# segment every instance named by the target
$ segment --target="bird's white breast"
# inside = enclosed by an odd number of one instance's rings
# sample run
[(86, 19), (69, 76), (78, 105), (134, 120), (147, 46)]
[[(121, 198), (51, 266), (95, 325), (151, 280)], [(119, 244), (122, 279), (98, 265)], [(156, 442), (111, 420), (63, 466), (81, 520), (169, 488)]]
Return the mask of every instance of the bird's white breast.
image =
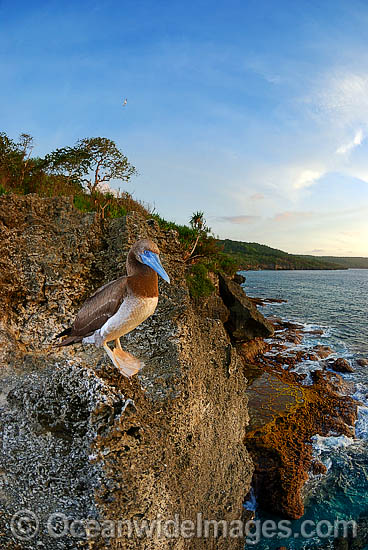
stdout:
[(100, 332), (103, 341), (110, 341), (130, 332), (151, 315), (154, 313), (158, 302), (158, 297), (147, 298), (132, 296), (127, 296), (115, 314), (101, 327)]

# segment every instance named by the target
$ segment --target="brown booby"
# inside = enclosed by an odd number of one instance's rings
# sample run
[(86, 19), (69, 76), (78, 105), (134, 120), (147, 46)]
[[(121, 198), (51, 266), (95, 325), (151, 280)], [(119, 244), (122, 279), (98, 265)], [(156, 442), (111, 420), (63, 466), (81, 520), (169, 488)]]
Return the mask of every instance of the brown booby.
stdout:
[[(130, 332), (155, 312), (158, 301), (158, 274), (169, 284), (170, 280), (160, 261), (158, 246), (147, 238), (136, 242), (129, 251), (126, 263), (127, 275), (112, 281), (99, 288), (84, 304), (78, 313), (72, 326), (60, 333), (56, 337), (68, 336), (58, 346), (65, 346), (80, 342), (103, 347), (115, 366), (127, 377), (134, 376), (142, 366), (139, 360), (121, 349), (120, 337)], [(112, 350), (108, 345), (109, 341), (115, 341), (116, 347)]]

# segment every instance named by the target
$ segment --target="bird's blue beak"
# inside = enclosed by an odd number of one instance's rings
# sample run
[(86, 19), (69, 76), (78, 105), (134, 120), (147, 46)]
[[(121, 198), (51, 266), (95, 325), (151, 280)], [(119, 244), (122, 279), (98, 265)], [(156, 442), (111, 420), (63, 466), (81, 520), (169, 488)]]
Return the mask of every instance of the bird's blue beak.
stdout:
[(164, 269), (161, 263), (159, 256), (151, 251), (145, 250), (140, 256), (142, 263), (148, 266), (158, 273), (166, 282), (170, 283), (170, 279), (168, 275)]

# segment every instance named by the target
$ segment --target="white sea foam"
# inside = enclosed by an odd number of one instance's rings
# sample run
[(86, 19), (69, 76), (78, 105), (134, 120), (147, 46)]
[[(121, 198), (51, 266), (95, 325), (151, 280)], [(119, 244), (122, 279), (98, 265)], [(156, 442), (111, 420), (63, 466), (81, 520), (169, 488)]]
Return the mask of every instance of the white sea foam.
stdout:
[(332, 462), (331, 458), (328, 458), (324, 460), (323, 463), (326, 467), (327, 469), (327, 473), (331, 468), (333, 463)]
[(356, 390), (352, 397), (363, 404), (358, 407), (358, 416), (357, 420), (355, 424), (356, 437), (360, 439), (368, 439), (368, 388), (366, 384), (361, 383), (357, 383), (355, 387)]
[(356, 440), (350, 438), (345, 435), (335, 436), (321, 436), (318, 434), (311, 438), (313, 443), (313, 448), (317, 456), (324, 452), (329, 452), (336, 449), (341, 448), (345, 448), (353, 444)]
[(356, 422), (355, 427), (356, 436), (360, 439), (368, 439), (368, 407), (364, 406), (359, 406), (358, 409), (358, 418)]
[(368, 388), (365, 384), (361, 383), (357, 383), (355, 388), (357, 389), (353, 395), (353, 398), (367, 405), (368, 407)]
[(307, 374), (306, 378), (301, 383), (306, 386), (313, 385), (313, 381), (311, 375), (311, 373), (318, 370), (322, 370), (321, 364), (317, 361), (308, 360), (304, 360), (296, 365), (290, 372), (295, 372), (298, 374)]
[(303, 332), (309, 333), (309, 332), (317, 330), (319, 331), (323, 331), (323, 333), (322, 334), (314, 335), (315, 336), (322, 337), (326, 337), (327, 335), (330, 331), (330, 327), (328, 327), (316, 324), (304, 323), (299, 323), (303, 325)]

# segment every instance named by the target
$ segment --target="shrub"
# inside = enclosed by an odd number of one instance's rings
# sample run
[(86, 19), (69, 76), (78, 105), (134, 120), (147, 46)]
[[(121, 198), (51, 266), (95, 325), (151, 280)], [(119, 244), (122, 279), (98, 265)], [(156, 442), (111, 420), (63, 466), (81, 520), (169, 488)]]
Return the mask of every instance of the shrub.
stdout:
[(10, 193), (9, 192), (1, 183), (0, 185), (0, 196), (6, 194)]
[(208, 270), (206, 266), (202, 263), (198, 263), (190, 266), (187, 276), (187, 282), (189, 290), (191, 297), (195, 299), (203, 297), (207, 297), (211, 295), (215, 290), (214, 286), (208, 277)]

